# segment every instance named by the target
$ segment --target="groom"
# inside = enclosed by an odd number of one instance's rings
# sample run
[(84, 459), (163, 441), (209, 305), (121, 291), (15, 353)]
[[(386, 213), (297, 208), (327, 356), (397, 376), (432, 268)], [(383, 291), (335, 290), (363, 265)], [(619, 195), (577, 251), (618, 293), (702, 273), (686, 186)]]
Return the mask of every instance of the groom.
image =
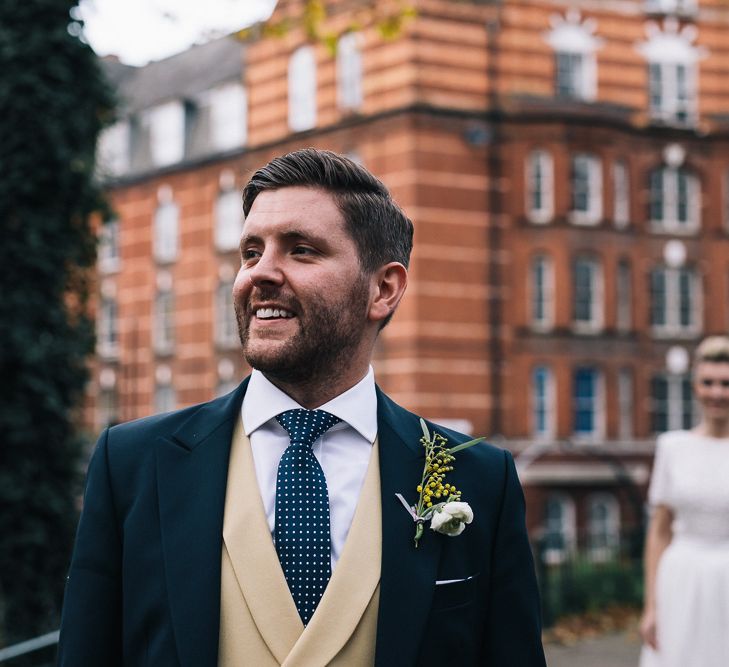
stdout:
[[(66, 588), (58, 664), (76, 667), (149, 665), (286, 667), (444, 665), (506, 667), (543, 667), (537, 587), (525, 529), (523, 497), (510, 453), (482, 443), (456, 454), (442, 481), (456, 487), (473, 510), (473, 521), (456, 537), (426, 529), (415, 547), (415, 521), (396, 494), (415, 505), (425, 463), (419, 418), (394, 404), (375, 384), (370, 361), (377, 334), (392, 316), (405, 291), (413, 227), (380, 181), (354, 162), (330, 152), (306, 149), (277, 158), (254, 174), (244, 191), (245, 222), (234, 298), (244, 356), (254, 371), (233, 393), (205, 404), (113, 427), (102, 434), (89, 467), (84, 506)], [(466, 437), (430, 424), (454, 446)]]

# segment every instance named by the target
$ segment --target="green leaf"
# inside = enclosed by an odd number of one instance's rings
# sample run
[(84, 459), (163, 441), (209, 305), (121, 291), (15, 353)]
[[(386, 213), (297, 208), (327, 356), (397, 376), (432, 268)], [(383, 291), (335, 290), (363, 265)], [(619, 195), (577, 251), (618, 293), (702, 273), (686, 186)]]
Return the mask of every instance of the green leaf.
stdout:
[(449, 449), (448, 452), (451, 454), (453, 454), (471, 447), (484, 441), (485, 439), (483, 436), (478, 438), (474, 439), (461, 444)]
[(427, 441), (430, 441), (430, 434), (428, 430), (427, 426), (425, 422), (421, 417), (420, 419), (420, 424), (424, 435)]

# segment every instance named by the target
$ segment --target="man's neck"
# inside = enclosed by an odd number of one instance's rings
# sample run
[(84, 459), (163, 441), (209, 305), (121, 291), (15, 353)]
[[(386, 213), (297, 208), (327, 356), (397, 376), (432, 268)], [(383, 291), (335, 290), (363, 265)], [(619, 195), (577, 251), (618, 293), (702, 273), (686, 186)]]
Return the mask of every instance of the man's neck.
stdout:
[(299, 381), (282, 380), (267, 373), (263, 373), (267, 380), (303, 407), (307, 409), (316, 409), (352, 388), (366, 376), (370, 364), (354, 372), (349, 368), (346, 374), (338, 375), (332, 375), (325, 379), (319, 378), (312, 378)]

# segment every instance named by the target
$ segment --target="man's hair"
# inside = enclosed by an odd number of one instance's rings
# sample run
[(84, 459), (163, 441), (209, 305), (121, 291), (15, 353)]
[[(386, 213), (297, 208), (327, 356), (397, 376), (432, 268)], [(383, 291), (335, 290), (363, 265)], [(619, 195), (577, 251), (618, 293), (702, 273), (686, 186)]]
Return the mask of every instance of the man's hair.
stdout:
[(356, 162), (330, 151), (309, 148), (295, 151), (276, 158), (255, 172), (245, 187), (243, 193), (243, 209), (247, 216), (258, 194), (264, 191), (296, 186), (319, 188), (332, 195), (344, 219), (346, 230), (356, 245), (361, 266), (364, 272), (371, 274), (386, 263), (394, 261), (408, 266), (412, 247), (413, 233), (413, 224), (394, 201), (384, 184)]
[(694, 354), (694, 365), (703, 362), (729, 362), (729, 337), (722, 335), (716, 335), (705, 338), (698, 346)]

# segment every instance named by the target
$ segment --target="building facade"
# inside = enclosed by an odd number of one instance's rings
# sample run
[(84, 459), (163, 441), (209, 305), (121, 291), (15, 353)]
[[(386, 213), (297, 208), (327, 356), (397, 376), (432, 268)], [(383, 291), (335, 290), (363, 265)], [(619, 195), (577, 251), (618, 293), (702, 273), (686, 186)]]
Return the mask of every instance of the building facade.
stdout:
[(700, 337), (729, 327), (729, 41), (729, 4), (721, 0), (504, 0), (500, 2), (416, 0), (417, 15), (404, 20), (394, 37), (382, 37), (384, 21), (360, 2), (332, 2), (321, 31), (333, 38), (309, 41), (296, 19), (301, 3), (280, 1), (268, 26), (294, 19), (288, 30), (252, 30), (242, 38), (224, 38), (140, 69), (106, 63), (123, 101), (120, 121), (106, 132), (100, 144), (101, 166), (116, 218), (103, 228), (99, 260), (98, 349), (86, 418), (96, 427), (202, 401), (233, 388), (248, 371), (239, 353), (230, 291), (239, 263), (237, 244), (242, 224), (240, 191), (251, 172), (274, 156), (307, 145), (349, 154), (381, 178), (414, 221), (416, 233), (408, 292), (394, 320), (381, 334), (374, 363), (378, 383), (399, 403), (427, 417), (492, 439), (515, 453), (526, 488), (529, 527), (557, 560), (580, 543), (599, 555), (615, 550), (622, 528), (640, 525), (655, 433), (689, 425), (696, 415), (690, 392), (690, 353)]

